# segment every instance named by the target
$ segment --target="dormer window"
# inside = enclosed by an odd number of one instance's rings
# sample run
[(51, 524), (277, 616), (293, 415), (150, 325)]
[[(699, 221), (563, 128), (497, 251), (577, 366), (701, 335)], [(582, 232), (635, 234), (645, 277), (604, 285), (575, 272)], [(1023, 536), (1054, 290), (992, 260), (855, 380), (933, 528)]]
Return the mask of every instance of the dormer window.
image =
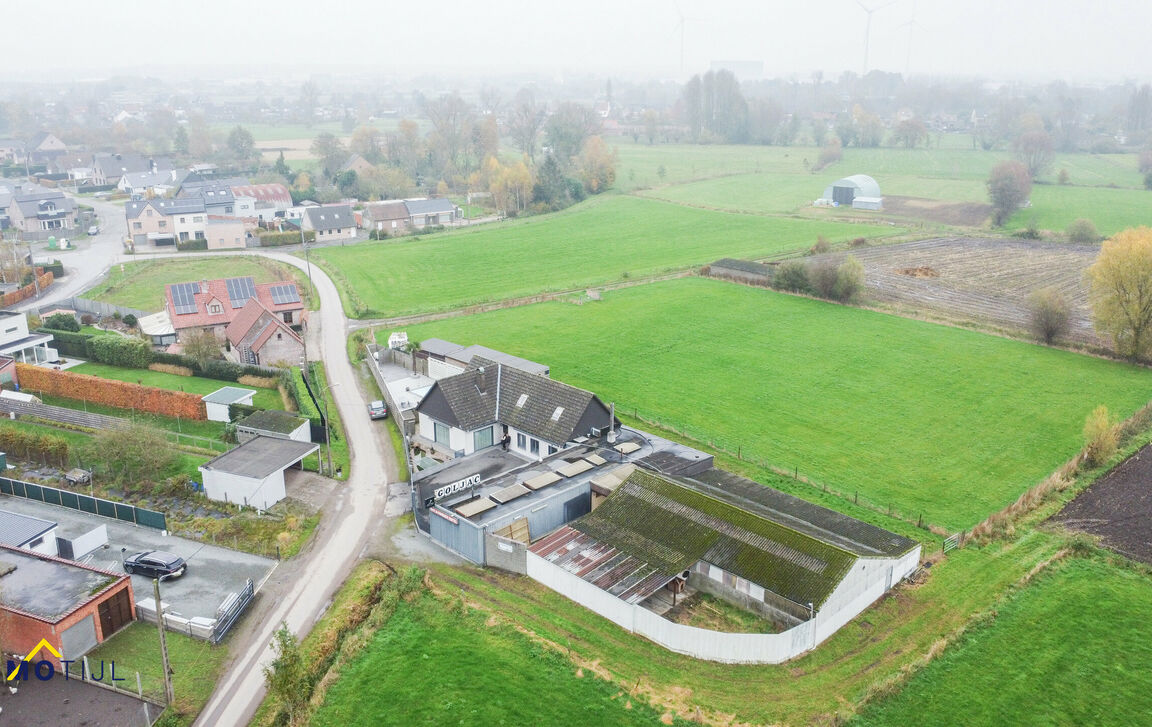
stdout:
[(209, 305), (209, 314), (221, 314), (223, 311), (221, 304), (217, 303), (213, 303)]

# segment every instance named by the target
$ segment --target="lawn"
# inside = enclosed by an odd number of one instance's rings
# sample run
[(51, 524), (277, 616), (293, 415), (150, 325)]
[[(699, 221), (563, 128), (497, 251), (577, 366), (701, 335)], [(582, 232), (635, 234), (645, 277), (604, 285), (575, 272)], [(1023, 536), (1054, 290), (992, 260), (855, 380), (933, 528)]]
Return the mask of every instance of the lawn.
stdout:
[(193, 376), (183, 376), (144, 369), (129, 368), (96, 363), (83, 363), (68, 370), (72, 372), (145, 385), (175, 391), (180, 391), (203, 395), (209, 394), (223, 387), (249, 388), (256, 392), (252, 402), (254, 406), (267, 409), (283, 409), (283, 403), (278, 390), (242, 386), (234, 382), (221, 381)]
[(1047, 185), (1034, 185), (1031, 196), (1032, 206), (1017, 212), (1007, 223), (1007, 229), (1021, 229), (1033, 221), (1038, 228), (1062, 232), (1074, 219), (1083, 218), (1091, 220), (1102, 235), (1110, 235), (1130, 227), (1152, 224), (1152, 192), (1141, 189), (1115, 189), (1103, 187), (1086, 187)]
[(685, 658), (629, 633), (588, 610), (528, 578), (499, 571), (432, 565), (432, 582), (451, 594), (464, 589), (467, 600), (491, 614), (494, 621), (513, 624), (571, 651), (574, 660), (611, 678), (616, 684), (691, 718), (701, 708), (705, 722), (716, 724), (838, 725), (837, 717), (850, 714), (870, 690), (928, 652), (934, 644), (962, 627), (974, 613), (990, 608), (1004, 590), (1053, 553), (1058, 543), (1053, 537), (1035, 532), (1010, 543), (955, 551), (932, 568), (924, 585), (901, 588), (852, 621), (812, 652), (782, 665), (727, 665)]
[(973, 332), (706, 279), (688, 278), (607, 292), (602, 301), (579, 304), (552, 302), (408, 327), (409, 340), (442, 337), (465, 345), (477, 343), (551, 365), (552, 377), (593, 391), (625, 414), (638, 413), (718, 448), (806, 476), (880, 507), (952, 529), (969, 528), (1046, 476), (1080, 448), (1084, 416), (1101, 403), (1115, 415), (1126, 416), (1150, 399), (1152, 373), (1146, 369)]
[(413, 603), (404, 602), (330, 688), (324, 702), (309, 724), (319, 727), (354, 725), (425, 725), (458, 724), (481, 725), (653, 725), (661, 715), (639, 699), (629, 699), (619, 687), (594, 676), (592, 671), (579, 670), (562, 653), (540, 646), (508, 624), (485, 624), (487, 614), (473, 611), (463, 615), (425, 591)]
[(412, 239), (316, 249), (312, 256), (336, 276), (348, 313), (357, 317), (375, 317), (454, 308), (484, 302), (603, 284), (707, 263), (724, 256), (761, 257), (809, 248), (822, 234), (834, 242), (895, 233), (895, 228), (721, 213), (631, 197), (614, 196), (595, 199), (553, 215)]
[(164, 259), (127, 263), (111, 268), (102, 282), (83, 295), (87, 298), (144, 311), (159, 311), (164, 309), (165, 284), (233, 277), (252, 276), (257, 284), (282, 280), (295, 280), (303, 296), (308, 288), (303, 273), (277, 262), (254, 257), (234, 256), (222, 257), (212, 256), (192, 259)]
[(898, 694), (869, 706), (853, 724), (862, 727), (881, 727), (891, 725), (1004, 725), (1008, 724), (1124, 726), (1147, 722), (1152, 712), (1152, 626), (1146, 615), (1152, 612), (1152, 584), (1144, 575), (1096, 560), (1075, 560), (1060, 564), (998, 607), (995, 621), (976, 628), (916, 676)]
[[(228, 655), (226, 648), (170, 631), (165, 635), (173, 677), (175, 700), (175, 712), (180, 715), (177, 724), (191, 724), (196, 714), (203, 708), (215, 687)], [(128, 626), (88, 654), (89, 663), (97, 668), (102, 659), (106, 664), (115, 661), (117, 677), (125, 677), (124, 687), (135, 692), (135, 673), (140, 672), (144, 693), (163, 702), (164, 690), (158, 631), (154, 624), (139, 621)], [(74, 665), (72, 670), (78, 672), (78, 665)], [(137, 598), (145, 597), (138, 593)]]

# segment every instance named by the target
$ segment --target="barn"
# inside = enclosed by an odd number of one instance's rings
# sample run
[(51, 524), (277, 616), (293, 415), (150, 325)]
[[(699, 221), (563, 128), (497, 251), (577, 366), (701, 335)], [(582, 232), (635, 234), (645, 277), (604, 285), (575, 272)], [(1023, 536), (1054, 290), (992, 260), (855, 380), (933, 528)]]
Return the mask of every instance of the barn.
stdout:
[(822, 197), (817, 201), (817, 205), (850, 206), (856, 209), (879, 210), (883, 208), (883, 200), (880, 188), (875, 179), (870, 176), (862, 174), (857, 174), (835, 181), (825, 189)]

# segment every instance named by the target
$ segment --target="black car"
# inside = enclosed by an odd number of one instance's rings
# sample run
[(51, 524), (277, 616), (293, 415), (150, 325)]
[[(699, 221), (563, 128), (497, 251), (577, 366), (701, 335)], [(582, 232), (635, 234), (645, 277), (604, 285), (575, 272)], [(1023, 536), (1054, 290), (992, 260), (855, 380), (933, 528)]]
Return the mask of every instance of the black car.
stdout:
[(369, 409), (370, 418), (374, 420), (387, 418), (388, 414), (387, 407), (383, 401), (379, 400), (370, 402)]
[(174, 554), (162, 551), (146, 551), (128, 556), (124, 561), (124, 568), (127, 573), (143, 575), (152, 578), (158, 578), (162, 580), (182, 576), (187, 569), (187, 565), (184, 559)]

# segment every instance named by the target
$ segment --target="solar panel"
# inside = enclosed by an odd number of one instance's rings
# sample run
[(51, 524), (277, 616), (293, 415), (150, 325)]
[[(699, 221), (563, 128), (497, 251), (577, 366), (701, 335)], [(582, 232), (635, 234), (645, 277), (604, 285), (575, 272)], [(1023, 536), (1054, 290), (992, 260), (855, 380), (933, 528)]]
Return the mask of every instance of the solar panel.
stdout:
[(291, 303), (300, 302), (298, 290), (294, 284), (279, 284), (271, 287), (270, 292), (273, 302), (276, 305)]
[(243, 277), (241, 278), (230, 278), (225, 281), (232, 308), (242, 308), (247, 302), (251, 298), (255, 296), (255, 291), (254, 282), (252, 277)]
[(176, 314), (188, 314), (197, 312), (197, 307), (195, 301), (195, 296), (198, 291), (198, 283), (180, 283), (171, 285), (172, 297)]

